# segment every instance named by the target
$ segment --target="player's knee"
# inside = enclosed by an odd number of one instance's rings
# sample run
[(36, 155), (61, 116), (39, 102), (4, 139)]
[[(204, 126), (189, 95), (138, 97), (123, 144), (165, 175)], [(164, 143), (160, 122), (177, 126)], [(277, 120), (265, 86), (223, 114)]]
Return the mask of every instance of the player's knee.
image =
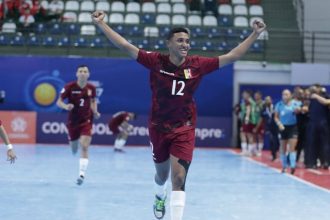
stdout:
[(183, 190), (184, 192), (185, 186), (186, 174), (184, 173), (176, 173), (178, 174), (174, 174), (172, 178), (172, 186), (174, 190)]
[(162, 173), (157, 173), (155, 179), (156, 177), (156, 181), (160, 184), (164, 184), (167, 180), (169, 176), (169, 173), (167, 172), (160, 172)]

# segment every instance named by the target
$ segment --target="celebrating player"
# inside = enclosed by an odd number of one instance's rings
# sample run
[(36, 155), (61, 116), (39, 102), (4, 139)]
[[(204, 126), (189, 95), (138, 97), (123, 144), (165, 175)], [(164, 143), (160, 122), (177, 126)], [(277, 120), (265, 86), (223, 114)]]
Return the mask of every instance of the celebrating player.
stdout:
[(11, 162), (9, 163), (14, 163), (17, 158), (13, 149), (13, 147), (11, 143), (10, 142), (9, 138), (5, 129), (2, 124), (2, 122), (0, 119), (0, 136), (3, 141), (5, 144), (7, 148), (7, 160)]
[(129, 133), (132, 130), (133, 126), (128, 123), (130, 121), (136, 119), (136, 114), (131, 112), (120, 111), (113, 115), (113, 116), (109, 123), (109, 128), (113, 133), (116, 137), (114, 145), (114, 148), (115, 152), (123, 152), (123, 148), (126, 143)]
[(199, 84), (203, 76), (224, 66), (237, 60), (245, 54), (253, 43), (263, 31), (266, 27), (264, 23), (256, 20), (253, 24), (253, 33), (243, 42), (237, 47), (227, 54), (222, 56), (209, 58), (198, 56), (187, 56), (190, 49), (190, 37), (188, 29), (184, 28), (175, 28), (170, 31), (167, 38), (167, 46), (169, 50), (169, 54), (167, 55), (156, 52), (145, 51), (134, 46), (108, 26), (104, 20), (105, 13), (101, 11), (97, 11), (92, 14), (92, 18), (94, 22), (114, 45), (126, 53), (132, 58), (150, 70), (150, 81), (152, 93), (152, 108), (149, 123), (149, 134), (156, 171), (155, 178), (155, 191), (156, 197), (154, 207), (154, 213), (157, 219), (161, 219), (165, 216), (166, 183), (171, 169), (172, 190), (170, 201), (170, 211), (172, 220), (182, 220), (185, 203), (185, 187), (186, 179), (189, 167), (192, 160), (195, 141), (196, 109), (193, 95)]
[[(80, 185), (83, 183), (86, 171), (89, 163), (88, 156), (88, 149), (90, 145), (91, 141), (92, 126), (93, 118), (97, 119), (100, 117), (100, 113), (98, 112), (97, 103), (95, 99), (96, 95), (96, 88), (92, 84), (88, 83), (88, 79), (90, 75), (89, 69), (86, 65), (82, 65), (78, 67), (76, 74), (77, 81), (68, 83), (63, 89), (57, 103), (58, 106), (63, 109), (69, 111), (67, 127), (69, 140), (73, 154), (77, 154), (78, 146), (80, 144), (82, 149), (81, 156), (79, 163), (79, 176), (77, 180), (77, 184)], [(68, 102), (67, 104), (63, 101), (68, 98)]]
[(265, 123), (262, 116), (262, 111), (264, 107), (264, 102), (262, 98), (262, 94), (260, 91), (256, 91), (254, 95), (254, 98), (256, 106), (255, 112), (256, 120), (256, 125), (254, 129), (253, 129), (255, 144), (256, 142), (256, 155), (260, 157), (262, 154), (262, 152), (264, 144)]

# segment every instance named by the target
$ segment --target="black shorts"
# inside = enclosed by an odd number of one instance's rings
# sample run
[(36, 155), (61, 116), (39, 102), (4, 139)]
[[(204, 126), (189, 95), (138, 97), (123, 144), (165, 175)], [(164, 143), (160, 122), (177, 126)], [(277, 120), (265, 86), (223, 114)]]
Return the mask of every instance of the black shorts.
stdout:
[(298, 138), (298, 129), (296, 125), (286, 125), (288, 126), (284, 125), (285, 129), (284, 130), (280, 132), (280, 139), (283, 140), (287, 140), (291, 139)]

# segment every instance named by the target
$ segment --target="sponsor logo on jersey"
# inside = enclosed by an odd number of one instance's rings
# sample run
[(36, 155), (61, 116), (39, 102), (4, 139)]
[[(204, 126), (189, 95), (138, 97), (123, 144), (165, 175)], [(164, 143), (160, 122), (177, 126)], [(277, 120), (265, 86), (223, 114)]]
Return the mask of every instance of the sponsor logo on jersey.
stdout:
[(160, 70), (160, 73), (168, 75), (173, 76), (176, 74), (172, 73), (162, 70)]
[(81, 91), (72, 91), (72, 94), (81, 94)]
[(184, 75), (186, 79), (188, 79), (192, 78), (191, 71), (191, 69), (184, 69)]

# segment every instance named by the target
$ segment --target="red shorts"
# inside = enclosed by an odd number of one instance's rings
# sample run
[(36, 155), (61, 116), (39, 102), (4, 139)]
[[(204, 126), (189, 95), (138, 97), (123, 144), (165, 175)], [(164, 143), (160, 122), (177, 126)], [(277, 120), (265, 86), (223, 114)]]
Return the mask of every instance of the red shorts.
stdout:
[(92, 134), (92, 123), (86, 123), (79, 125), (75, 126), (67, 125), (68, 131), (68, 137), (69, 141), (74, 141), (79, 139), (81, 135), (87, 136), (91, 136)]
[(110, 131), (114, 134), (119, 134), (120, 133), (119, 126), (114, 126), (110, 124), (109, 127)]
[(160, 131), (154, 126), (149, 126), (149, 135), (152, 149), (153, 157), (155, 163), (160, 163), (164, 162), (169, 159), (170, 155), (172, 155), (180, 159), (187, 161), (192, 161), (193, 153), (195, 145), (195, 129), (189, 125), (189, 128), (180, 128), (170, 132), (164, 132)]
[(250, 123), (248, 124), (243, 124), (241, 127), (241, 132), (248, 133), (253, 133), (253, 129), (255, 128), (255, 125)]
[(264, 135), (265, 133), (265, 124), (264, 123), (260, 125), (256, 132), (257, 135)]

